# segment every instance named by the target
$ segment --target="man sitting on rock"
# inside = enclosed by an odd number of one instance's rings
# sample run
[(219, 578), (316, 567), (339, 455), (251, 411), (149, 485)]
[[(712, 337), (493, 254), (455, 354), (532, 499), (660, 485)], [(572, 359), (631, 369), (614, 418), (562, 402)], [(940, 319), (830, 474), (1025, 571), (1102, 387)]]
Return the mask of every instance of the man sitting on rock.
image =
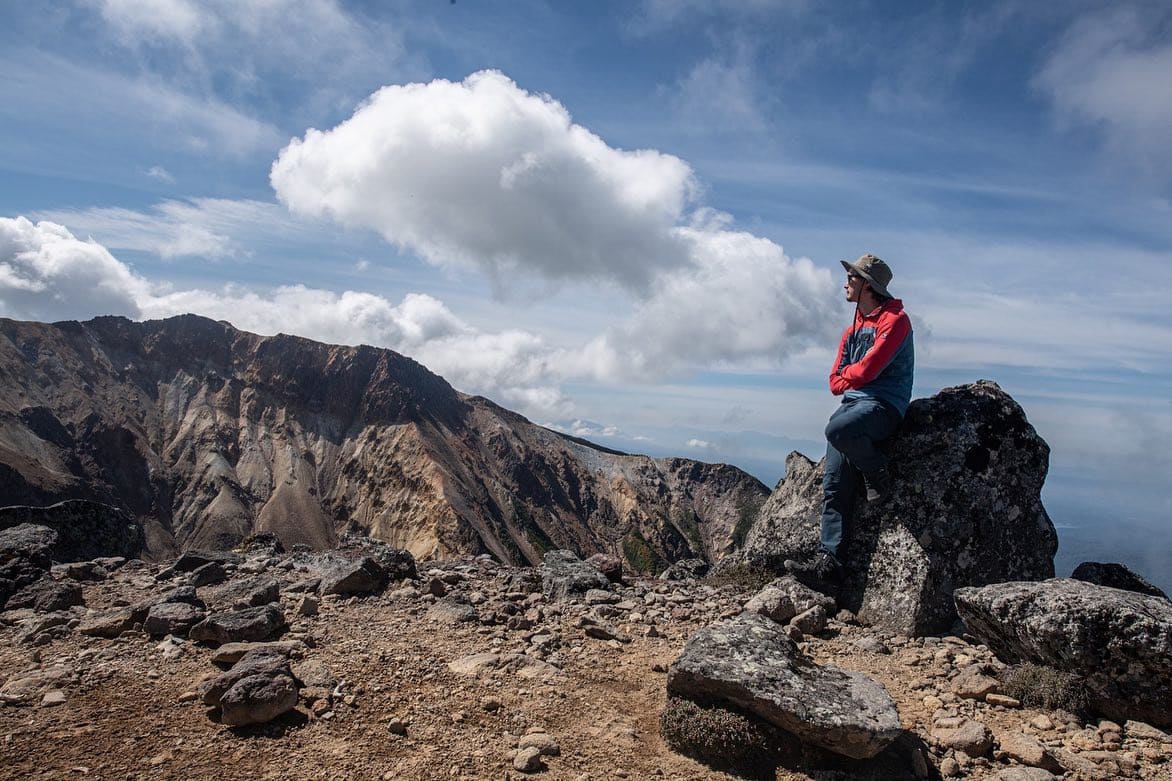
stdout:
[(852, 263), (840, 261), (847, 272), (846, 301), (857, 303), (853, 321), (843, 334), (828, 382), (832, 394), (844, 396), (840, 407), (832, 414), (825, 430), (827, 445), (823, 483), (824, 492), (820, 549), (810, 562), (785, 561), (785, 568), (806, 585), (828, 593), (835, 591), (842, 576), (841, 546), (844, 527), (852, 518), (860, 474), (865, 482), (867, 503), (882, 503), (891, 492), (892, 483), (887, 456), (878, 446), (896, 431), (909, 405), (913, 380), (914, 356), (912, 326), (900, 300), (892, 297), (887, 288), (894, 274), (884, 261), (868, 253)]

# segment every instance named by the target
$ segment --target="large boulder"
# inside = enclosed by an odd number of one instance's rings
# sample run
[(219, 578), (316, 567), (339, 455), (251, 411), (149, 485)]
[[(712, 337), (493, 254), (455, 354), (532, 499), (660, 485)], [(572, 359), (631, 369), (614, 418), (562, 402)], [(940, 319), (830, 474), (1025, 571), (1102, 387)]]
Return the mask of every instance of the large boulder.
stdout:
[[(1014, 580), (1038, 580), (1053, 577), (1057, 535), (1039, 497), (1048, 466), (1049, 448), (1029, 424), (1020, 406), (993, 382), (981, 382), (947, 389), (932, 397), (915, 400), (889, 446), (895, 480), (893, 495), (884, 503), (869, 506), (860, 495), (853, 522), (848, 525), (840, 553), (847, 568), (838, 603), (856, 613), (862, 621), (917, 636), (945, 631), (957, 620), (951, 594), (958, 587)], [(740, 565), (760, 566), (781, 574), (785, 558), (801, 559), (813, 554), (818, 544), (822, 496), (822, 466), (795, 452), (786, 461), (786, 476), (762, 508), (741, 550), (720, 562), (718, 572)]]
[(113, 506), (89, 500), (69, 500), (45, 507), (13, 506), (0, 508), (0, 530), (23, 524), (36, 524), (54, 529), (58, 536), (51, 552), (52, 559), (61, 562), (88, 561), (99, 557), (118, 556), (129, 558), (139, 557), (145, 546), (145, 538), (142, 526), (127, 513)]
[(190, 628), (189, 637), (193, 640), (206, 642), (218, 645), (233, 642), (255, 642), (272, 640), (288, 626), (285, 617), (278, 605), (269, 604), (261, 606), (228, 612), (214, 613)]
[(1053, 579), (1042, 582), (1013, 582), (958, 589), (955, 594), (956, 606), (969, 631), (1008, 663), (1033, 662), (1076, 674), (1084, 679), (1092, 708), (1115, 721), (1133, 719), (1164, 727), (1172, 726), (1172, 601), (1070, 579)]
[(366, 595), (380, 593), (385, 589), (389, 579), (388, 570), (376, 559), (369, 556), (351, 558), (336, 554), (327, 554), (319, 558), (321, 577), (319, 593), (323, 595), (333, 594), (344, 595)]
[(717, 622), (694, 634), (668, 672), (667, 694), (701, 703), (729, 703), (797, 737), (801, 742), (858, 760), (876, 756), (901, 734), (901, 727), (896, 704), (881, 684), (861, 674), (829, 666), (819, 666), (801, 652), (779, 624), (758, 614), (746, 613)]

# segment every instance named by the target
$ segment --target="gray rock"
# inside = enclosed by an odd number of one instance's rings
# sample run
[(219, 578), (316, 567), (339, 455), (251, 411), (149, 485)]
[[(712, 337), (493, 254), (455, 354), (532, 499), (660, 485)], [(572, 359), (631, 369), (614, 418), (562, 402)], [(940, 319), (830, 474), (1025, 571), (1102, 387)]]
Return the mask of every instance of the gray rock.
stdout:
[(946, 748), (962, 752), (971, 757), (984, 757), (991, 753), (993, 745), (993, 736), (989, 729), (982, 723), (975, 721), (969, 720), (954, 728), (937, 728), (932, 731), (932, 738)]
[[(57, 532), (46, 526), (27, 523), (21, 523), (10, 528), (0, 529), (0, 608), (4, 607), (10, 597), (21, 589), (43, 577), (52, 565), (50, 553), (58, 538)], [(1, 512), (12, 508), (0, 508)]]
[[(305, 653), (308, 647), (302, 640), (287, 640), (252, 643), (227, 643), (220, 646), (214, 651), (211, 657), (212, 662), (216, 664), (234, 664), (250, 652), (261, 652), (267, 655), (277, 655), (287, 657), (291, 657)], [(299, 679), (305, 676), (298, 675)]]
[(802, 584), (791, 576), (787, 575), (772, 581), (767, 587), (778, 590), (789, 598), (795, 609), (795, 614), (804, 612), (816, 606), (821, 606), (828, 614), (835, 609), (836, 603), (834, 598), (818, 592)]
[(270, 604), (236, 611), (214, 613), (190, 629), (188, 636), (193, 640), (222, 644), (232, 642), (254, 642), (270, 640), (286, 628), (286, 622), (283, 612), (275, 605)]
[(1168, 600), (1068, 579), (1054, 579), (1039, 583), (1023, 582), (1000, 583), (977, 588), (959, 588), (955, 594), (957, 608), (971, 633), (987, 645), (1005, 662), (1035, 662), (1076, 674), (1084, 679), (1093, 709), (1116, 721), (1135, 719), (1163, 727), (1172, 726), (1172, 604)]
[(464, 599), (448, 597), (439, 600), (428, 609), (427, 616), (444, 624), (454, 625), (460, 623), (469, 623), (478, 621), (478, 611)]
[(87, 561), (85, 562), (77, 562), (55, 565), (50, 570), (55, 577), (66, 578), (78, 581), (103, 581), (109, 576), (109, 571), (96, 561)]
[(298, 687), (290, 676), (281, 674), (269, 675), (247, 676), (238, 681), (227, 690), (220, 699), (221, 722), (230, 726), (240, 726), (265, 723), (293, 709), (298, 702)]
[(333, 594), (346, 595), (364, 595), (382, 593), (388, 582), (387, 570), (375, 559), (369, 556), (353, 559), (334, 554), (328, 554), (320, 558), (320, 564), (322, 575), (318, 590), (321, 595)]
[(142, 611), (142, 618), (138, 618), (134, 608), (123, 607), (106, 610), (83, 619), (76, 629), (82, 635), (112, 639), (133, 628), (135, 624), (144, 620), (149, 607)]
[(767, 586), (750, 599), (744, 606), (745, 611), (762, 615), (780, 624), (785, 624), (795, 616), (797, 612), (791, 597), (782, 590), (772, 586)]
[(820, 605), (816, 605), (799, 614), (792, 619), (790, 623), (804, 634), (810, 635), (817, 634), (825, 629), (827, 624), (827, 617), (825, 609)]
[(541, 570), (543, 591), (547, 598), (555, 600), (563, 600), (583, 597), (585, 593), (591, 589), (609, 589), (610, 582), (604, 575), (592, 566), (582, 561), (572, 551), (562, 550), (553, 550), (545, 553)]
[(266, 575), (249, 578), (232, 580), (211, 591), (206, 601), (215, 609), (238, 609), (248, 607), (255, 607), (280, 601), (280, 589), (277, 580)]
[(143, 631), (155, 637), (159, 637), (167, 635), (186, 636), (191, 628), (204, 619), (206, 615), (205, 611), (194, 605), (184, 602), (164, 602), (151, 607), (143, 624)]
[(535, 747), (519, 748), (514, 755), (513, 762), (513, 768), (519, 772), (528, 773), (537, 772), (543, 768), (540, 750)]
[(191, 572), (189, 581), (190, 585), (196, 588), (221, 583), (227, 579), (227, 572), (222, 564), (218, 562), (212, 561), (201, 566)]
[(997, 772), (992, 778), (993, 781), (1058, 781), (1063, 777), (1055, 775), (1044, 769), (1035, 767), (1011, 767)]
[(386, 573), (389, 580), (418, 579), (416, 559), (408, 550), (396, 549), (385, 545), (374, 548), (374, 556), (382, 566)]
[(209, 564), (214, 563), (218, 564), (222, 567), (229, 565), (238, 565), (244, 560), (241, 555), (227, 551), (196, 550), (192, 549), (183, 552), (172, 565), (172, 571), (180, 573), (193, 572)]
[(698, 558), (690, 558), (675, 562), (666, 568), (659, 577), (664, 580), (696, 580), (707, 575), (710, 568), (708, 562)]
[(143, 604), (150, 606), (163, 603), (186, 603), (205, 610), (207, 606), (203, 600), (199, 598), (195, 587), (188, 585), (182, 585), (168, 591), (163, 594), (155, 601), (145, 600)]
[(1168, 599), (1167, 594), (1123, 564), (1113, 563), (1083, 562), (1074, 569), (1070, 578), (1100, 585)]
[(45, 576), (25, 586), (9, 598), (6, 608), (10, 610), (15, 609), (30, 608), (37, 612), (53, 612), (84, 604), (81, 585), (71, 581), (56, 581), (51, 577)]
[(142, 526), (130, 515), (110, 505), (88, 500), (68, 500), (44, 507), (14, 506), (0, 508), (0, 530), (23, 524), (34, 524), (50, 528), (56, 532), (57, 537), (52, 544), (50, 554), (53, 559), (60, 562), (80, 562), (106, 556), (137, 557), (144, 551), (145, 538)]
[(200, 683), (196, 690), (203, 704), (218, 707), (223, 696), (231, 687), (244, 678), (259, 675), (271, 676), (276, 675), (283, 675), (294, 678), (287, 655), (268, 649), (259, 649), (248, 652), (242, 657), (227, 671), (215, 677)]
[[(913, 401), (899, 432), (889, 443), (895, 481), (893, 496), (885, 503), (870, 507), (860, 498), (854, 521), (847, 527), (842, 550), (847, 572), (839, 594), (840, 605), (855, 612), (861, 621), (915, 636), (947, 631), (957, 618), (950, 594), (958, 587), (1013, 580), (1037, 580), (1052, 577), (1057, 535), (1039, 497), (1047, 469), (1049, 448), (1030, 425), (1019, 405), (992, 382), (981, 382), (947, 389), (932, 397)], [(785, 478), (759, 512), (742, 549), (720, 561), (719, 572), (747, 563), (781, 573), (783, 561), (812, 555), (819, 539), (822, 468), (797, 452), (787, 458)]]
[(861, 674), (815, 664), (802, 654), (777, 623), (758, 615), (747, 613), (717, 622), (694, 634), (668, 672), (668, 693), (700, 702), (725, 701), (747, 711), (808, 743), (856, 759), (874, 757), (902, 733), (896, 704), (881, 684)]

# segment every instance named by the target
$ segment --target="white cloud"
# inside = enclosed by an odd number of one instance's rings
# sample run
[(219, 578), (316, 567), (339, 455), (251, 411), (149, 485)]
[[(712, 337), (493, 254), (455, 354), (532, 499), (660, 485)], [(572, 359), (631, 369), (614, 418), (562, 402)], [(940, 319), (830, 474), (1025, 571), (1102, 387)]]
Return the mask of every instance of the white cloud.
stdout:
[(1116, 9), (1086, 17), (1071, 26), (1035, 79), (1035, 85), (1049, 96), (1060, 115), (1069, 121), (1090, 123), (1101, 128), (1115, 151), (1148, 166), (1157, 166), (1163, 174), (1172, 172), (1172, 102), (1172, 43), (1160, 32), (1166, 25), (1130, 9)]
[(61, 226), (46, 222), (34, 223), (24, 217), (0, 218), (0, 315), (20, 319), (56, 320), (89, 317), (105, 314), (116, 314), (137, 317), (141, 314), (137, 300), (146, 293), (147, 283), (94, 241), (80, 241)]
[(597, 377), (657, 379), (688, 369), (718, 365), (752, 365), (772, 367), (811, 346), (834, 340), (840, 327), (830, 271), (816, 268), (808, 258), (790, 259), (776, 243), (747, 233), (703, 227), (678, 229), (678, 234), (689, 243), (693, 265), (661, 278), (651, 296), (626, 320), (590, 342), (583, 351), (583, 361)]
[(694, 127), (706, 130), (716, 129), (759, 132), (765, 129), (768, 124), (761, 110), (763, 98), (759, 93), (753, 71), (745, 53), (732, 63), (712, 58), (699, 61), (677, 85), (673, 101), (676, 112)]
[(329, 215), (343, 224), (373, 229), (398, 246), (409, 248), (437, 266), (477, 267), (489, 273), (502, 289), (535, 275), (547, 280), (580, 279), (612, 281), (637, 290), (645, 289), (657, 271), (687, 264), (687, 250), (672, 228), (683, 216), (694, 186), (691, 169), (678, 158), (651, 150), (629, 152), (611, 148), (586, 129), (573, 123), (566, 109), (548, 96), (527, 93), (497, 71), (476, 72), (460, 83), (444, 81), (384, 87), (369, 98), (350, 119), (329, 131), (311, 130), (285, 148), (272, 166), (271, 180), (279, 199), (297, 214)]
[(246, 251), (239, 245), (245, 236), (251, 241), (278, 236), (285, 238), (307, 233), (307, 226), (299, 223), (277, 204), (259, 201), (200, 198), (191, 200), (165, 200), (146, 212), (108, 206), (78, 210), (53, 210), (37, 213), (37, 218), (65, 225), (74, 232), (99, 238), (105, 246), (117, 249), (150, 252), (164, 258), (197, 257), (212, 259), (239, 256)]
[[(156, 149), (198, 153), (221, 157), (244, 158), (259, 151), (276, 148), (283, 136), (271, 125), (242, 112), (217, 97), (198, 97), (154, 78), (135, 78), (90, 65), (80, 65), (43, 52), (11, 51), (0, 55), (0, 69), (6, 76), (0, 80), (0, 119), (20, 127), (34, 121), (34, 131), (56, 140), (64, 128), (75, 128), (83, 116), (87, 155), (103, 154), (114, 148), (120, 151), (128, 142)], [(73, 150), (55, 150), (58, 157)], [(88, 157), (82, 158), (88, 166), (93, 166)]]
[(162, 166), (156, 165), (146, 170), (145, 174), (149, 177), (171, 185), (176, 181), (174, 176)]
[(354, 89), (371, 89), (412, 61), (402, 42), (400, 30), (372, 16), (351, 15), (337, 0), (266, 0), (259, 2), (223, 0), (97, 0), (99, 15), (125, 49), (138, 54), (147, 71), (160, 67), (160, 53), (177, 83), (187, 83), (192, 91), (248, 96), (265, 103), (273, 102), (274, 85), (292, 82), (299, 84), (298, 109), (313, 115), (353, 105)]
[(690, 448), (707, 450), (713, 448), (713, 445), (709, 442), (701, 439), (693, 438), (686, 441), (686, 446)]

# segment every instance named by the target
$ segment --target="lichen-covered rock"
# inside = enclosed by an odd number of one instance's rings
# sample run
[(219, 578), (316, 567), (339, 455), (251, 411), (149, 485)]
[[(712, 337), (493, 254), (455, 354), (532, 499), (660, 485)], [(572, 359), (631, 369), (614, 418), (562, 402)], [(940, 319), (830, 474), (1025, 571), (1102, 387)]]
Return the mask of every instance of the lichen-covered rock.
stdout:
[[(18, 591), (44, 576), (52, 564), (50, 553), (58, 538), (57, 532), (47, 526), (24, 523), (0, 530), (0, 608), (4, 607), (9, 598)], [(1, 511), (14, 508), (1, 508)]]
[(1074, 569), (1070, 578), (1100, 585), (1168, 599), (1168, 595), (1156, 586), (1123, 564), (1113, 563), (1083, 562)]
[(956, 590), (956, 607), (969, 630), (1006, 662), (1033, 662), (1082, 676), (1093, 708), (1109, 718), (1120, 721), (1131, 718), (1164, 727), (1172, 726), (1172, 601), (1070, 579), (1053, 579), (1042, 582), (1011, 582)]
[(895, 703), (881, 684), (861, 674), (818, 664), (803, 655), (778, 624), (762, 616), (748, 613), (714, 623), (694, 634), (668, 672), (668, 694), (701, 702), (728, 702), (784, 730), (806, 743), (859, 760), (877, 755), (901, 733), (901, 726)]
[[(914, 400), (899, 431), (889, 443), (895, 481), (893, 495), (884, 503), (872, 507), (860, 496), (853, 522), (846, 528), (840, 555), (846, 567), (838, 602), (865, 622), (916, 636), (948, 630), (957, 618), (950, 594), (958, 587), (1013, 580), (1039, 580), (1052, 577), (1057, 535), (1039, 497), (1047, 470), (1049, 449), (1027, 420), (1020, 406), (993, 382), (981, 381), (944, 390), (932, 397)], [(781, 573), (784, 560), (810, 557), (818, 544), (822, 496), (822, 466), (795, 452), (786, 461), (786, 477), (760, 511), (741, 550), (721, 561), (718, 572), (742, 563), (759, 566)]]
[(704, 577), (710, 569), (708, 562), (698, 558), (689, 558), (674, 562), (661, 573), (659, 577), (665, 580), (694, 580)]
[(777, 587), (767, 586), (751, 598), (744, 606), (745, 611), (762, 615), (780, 624), (785, 624), (798, 613), (790, 596)]
[(579, 559), (572, 551), (562, 550), (555, 550), (546, 552), (541, 569), (542, 589), (548, 599), (563, 600), (577, 596), (582, 597), (591, 589), (608, 589), (611, 583), (600, 571)]
[(194, 640), (220, 644), (232, 642), (258, 642), (272, 639), (287, 627), (285, 616), (277, 605), (269, 604), (263, 606), (212, 614), (191, 628), (188, 636)]
[(34, 524), (51, 528), (58, 535), (52, 546), (51, 557), (60, 562), (77, 562), (107, 556), (137, 557), (144, 549), (145, 539), (142, 527), (130, 515), (115, 507), (98, 502), (85, 500), (69, 500), (43, 507), (27, 506), (0, 507), (0, 530), (23, 524)]

